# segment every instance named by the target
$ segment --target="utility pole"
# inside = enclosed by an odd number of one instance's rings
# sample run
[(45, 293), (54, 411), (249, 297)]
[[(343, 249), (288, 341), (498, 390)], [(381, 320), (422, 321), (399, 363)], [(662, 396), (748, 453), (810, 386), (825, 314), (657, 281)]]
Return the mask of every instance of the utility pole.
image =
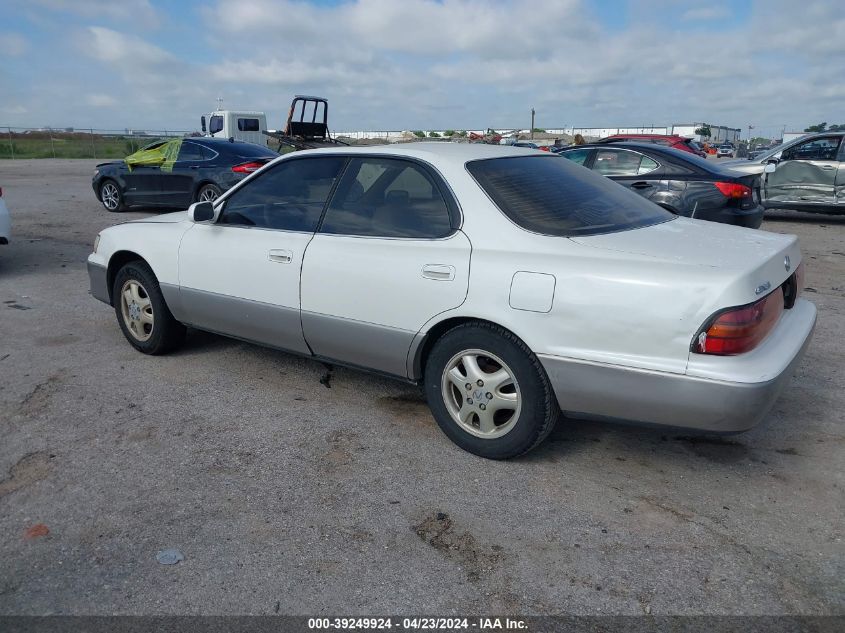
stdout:
[(534, 138), (535, 116), (535, 110), (532, 106), (531, 113), (531, 118), (530, 139), (533, 140)]

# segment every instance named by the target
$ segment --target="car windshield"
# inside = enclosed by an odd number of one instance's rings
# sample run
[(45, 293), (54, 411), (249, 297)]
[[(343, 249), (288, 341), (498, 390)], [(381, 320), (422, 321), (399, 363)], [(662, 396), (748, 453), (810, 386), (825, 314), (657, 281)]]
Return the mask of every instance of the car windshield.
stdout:
[(570, 236), (617, 232), (669, 221), (675, 216), (613, 181), (558, 156), (527, 156), (488, 159), (469, 162), (466, 168), (503, 213), (518, 225), (533, 232), (556, 236)]

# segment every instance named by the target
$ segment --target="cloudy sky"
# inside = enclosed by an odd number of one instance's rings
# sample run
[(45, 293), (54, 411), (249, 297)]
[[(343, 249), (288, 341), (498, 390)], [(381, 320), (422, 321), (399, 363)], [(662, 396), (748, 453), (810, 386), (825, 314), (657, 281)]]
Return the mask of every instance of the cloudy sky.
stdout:
[(662, 125), (703, 121), (746, 129), (750, 123), (765, 136), (823, 121), (845, 124), (845, 14), (838, 0), (207, 0), (4, 0), (0, 30), (0, 125), (195, 130), (201, 113), (213, 110), (220, 95), (225, 107), (268, 111), (270, 127), (279, 127), (293, 94), (315, 94), (328, 97), (332, 130), (377, 130), (505, 127), (528, 126), (533, 106), (540, 128)]

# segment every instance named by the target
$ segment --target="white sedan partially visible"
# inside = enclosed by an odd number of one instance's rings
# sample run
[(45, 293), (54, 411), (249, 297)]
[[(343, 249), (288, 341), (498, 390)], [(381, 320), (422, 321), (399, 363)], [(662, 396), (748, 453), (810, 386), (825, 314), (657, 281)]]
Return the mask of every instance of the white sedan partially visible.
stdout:
[(162, 354), (179, 346), (188, 325), (327, 362), (345, 364), (423, 385), (433, 414), (444, 433), (463, 449), (488, 458), (508, 458), (530, 451), (549, 434), (561, 411), (720, 432), (742, 431), (760, 422), (798, 363), (810, 339), (817, 313), (813, 304), (800, 297), (803, 267), (796, 237), (677, 217), (613, 182), (560, 157), (531, 150), (487, 145), (423, 143), (397, 146), (327, 149), (292, 153), (270, 163), (213, 202), (201, 202), (184, 211), (106, 228), (98, 237), (88, 263), (92, 295), (113, 307), (126, 339), (143, 354)]
[(8, 209), (3, 198), (3, 194), (2, 187), (0, 187), (0, 245), (8, 244), (11, 237), (11, 221)]

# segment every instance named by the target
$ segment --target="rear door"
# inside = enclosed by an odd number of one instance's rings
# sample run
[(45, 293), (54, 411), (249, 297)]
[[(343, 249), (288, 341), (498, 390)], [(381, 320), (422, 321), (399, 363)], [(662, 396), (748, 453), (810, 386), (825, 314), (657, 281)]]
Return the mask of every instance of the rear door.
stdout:
[(612, 148), (599, 148), (596, 153), (592, 166), (594, 171), (606, 176), (646, 198), (651, 198), (660, 188), (660, 182), (661, 166), (657, 161), (639, 152), (626, 149)]
[(839, 157), (839, 148), (842, 136), (830, 136), (813, 138), (783, 151), (774, 172), (766, 174), (765, 187), (766, 206), (779, 207), (825, 205), (834, 205), (836, 201), (835, 185), (840, 164)]
[(471, 246), (467, 237), (460, 231), (457, 205), (440, 177), (427, 165), (414, 161), (373, 156), (352, 158), (326, 211), (322, 225), (306, 250), (302, 271), (302, 323), (306, 340), (316, 355), (405, 377), (408, 351), (415, 335), (431, 317), (462, 304), (467, 294)]

